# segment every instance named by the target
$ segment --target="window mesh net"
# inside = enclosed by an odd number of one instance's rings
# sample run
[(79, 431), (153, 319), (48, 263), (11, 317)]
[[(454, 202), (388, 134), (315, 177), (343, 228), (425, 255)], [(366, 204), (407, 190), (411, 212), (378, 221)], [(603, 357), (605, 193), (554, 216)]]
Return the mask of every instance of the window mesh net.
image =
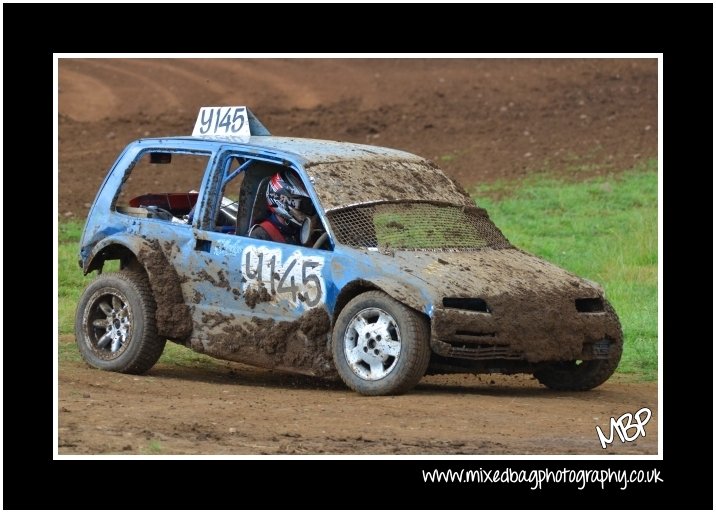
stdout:
[(414, 202), (412, 203), (386, 203), (346, 208), (329, 212), (327, 216), (338, 241), (342, 244), (353, 247), (373, 247), (402, 250), (447, 251), (476, 250), (486, 248), (499, 249), (513, 247), (489, 218), (486, 210), (476, 207), (464, 207)]

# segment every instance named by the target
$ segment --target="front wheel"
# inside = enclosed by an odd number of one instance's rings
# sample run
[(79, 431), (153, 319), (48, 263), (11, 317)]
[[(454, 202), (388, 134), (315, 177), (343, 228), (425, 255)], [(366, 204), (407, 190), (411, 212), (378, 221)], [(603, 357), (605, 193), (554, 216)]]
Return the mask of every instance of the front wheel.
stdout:
[(333, 356), (337, 371), (347, 386), (364, 395), (395, 395), (404, 393), (416, 385), (426, 372), (430, 360), (429, 325), (424, 317), (380, 291), (370, 291), (353, 298), (339, 314), (333, 332)]
[(544, 364), (533, 374), (539, 382), (551, 389), (563, 391), (584, 391), (592, 389), (602, 384), (610, 378), (615, 371), (620, 361), (622, 351), (620, 347), (609, 359), (584, 361), (552, 362)]
[(157, 335), (155, 316), (156, 305), (146, 277), (143, 273), (123, 270), (101, 275), (86, 288), (78, 304), (75, 322), (76, 339), (80, 353), (87, 363), (96, 368), (111, 371), (134, 374), (144, 373), (152, 367), (162, 354), (166, 341)]

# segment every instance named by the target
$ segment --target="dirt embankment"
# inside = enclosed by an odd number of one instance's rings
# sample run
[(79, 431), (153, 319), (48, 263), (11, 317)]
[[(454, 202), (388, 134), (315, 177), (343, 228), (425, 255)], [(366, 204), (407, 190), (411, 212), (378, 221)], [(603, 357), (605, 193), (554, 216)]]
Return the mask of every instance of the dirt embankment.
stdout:
[[(198, 109), (203, 105), (247, 104), (275, 135), (321, 138), (380, 145), (406, 150), (432, 160), (464, 185), (505, 178), (517, 178), (542, 169), (553, 169), (575, 178), (620, 171), (657, 154), (657, 62), (653, 59), (357, 59), (343, 60), (255, 59), (251, 60), (95, 59), (61, 59), (59, 70), (60, 143), (59, 148), (59, 214), (66, 217), (84, 217), (109, 166), (127, 143), (140, 137), (190, 134)], [(183, 192), (196, 186), (177, 179), (176, 189)], [(148, 192), (155, 186), (150, 180), (145, 185)]]

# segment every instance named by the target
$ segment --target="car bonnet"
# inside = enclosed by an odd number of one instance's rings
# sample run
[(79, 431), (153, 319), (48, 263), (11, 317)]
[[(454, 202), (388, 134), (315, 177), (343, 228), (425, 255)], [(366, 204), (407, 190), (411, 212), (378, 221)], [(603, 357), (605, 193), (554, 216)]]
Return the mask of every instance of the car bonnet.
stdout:
[(476, 251), (448, 252), (408, 251), (396, 251), (393, 257), (401, 270), (422, 280), (429, 289), (437, 304), (445, 297), (482, 298), (533, 296), (537, 298), (541, 296), (546, 297), (555, 295), (573, 299), (584, 297), (601, 297), (604, 293), (597, 284), (581, 278), (559, 267), (526, 252), (515, 248), (505, 249), (485, 249)]

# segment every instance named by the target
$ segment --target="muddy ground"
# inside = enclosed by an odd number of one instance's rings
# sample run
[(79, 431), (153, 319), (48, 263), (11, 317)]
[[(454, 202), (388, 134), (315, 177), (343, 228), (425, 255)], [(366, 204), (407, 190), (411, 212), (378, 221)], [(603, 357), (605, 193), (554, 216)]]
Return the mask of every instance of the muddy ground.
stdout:
[[(68, 454), (438, 454), (656, 454), (658, 442), (656, 388), (655, 383), (631, 383), (618, 377), (588, 393), (551, 392), (526, 376), (428, 376), (408, 395), (393, 397), (363, 397), (335, 382), (263, 370), (235, 363), (213, 370), (159, 364), (146, 376), (131, 376), (91, 370), (81, 363), (64, 363), (60, 369), (59, 390), (60, 407), (59, 452)], [(655, 414), (646, 427), (647, 436), (630, 443), (616, 442), (606, 450), (601, 449), (595, 428), (598, 424), (608, 434), (609, 417), (635, 411), (646, 406)]]
[[(139, 137), (190, 134), (199, 106), (248, 104), (275, 135), (314, 137), (383, 145), (411, 151), (429, 158), (464, 185), (523, 177), (546, 168), (575, 180), (621, 170), (657, 155), (657, 60), (365, 60), (151, 60), (61, 59), (59, 69), (59, 216), (64, 219), (83, 219), (109, 166), (128, 142)], [(590, 393), (552, 393), (527, 376), (436, 376), (425, 378), (412, 393), (401, 397), (363, 398), (335, 383), (228, 363), (209, 369), (159, 364), (145, 376), (128, 376), (91, 370), (81, 363), (62, 361), (59, 370), (59, 454), (546, 454), (657, 453), (657, 384), (632, 382), (618, 376)], [(643, 439), (601, 450), (594, 426), (607, 428), (609, 419), (647, 406), (654, 414)], [(193, 187), (177, 181), (177, 192)]]

